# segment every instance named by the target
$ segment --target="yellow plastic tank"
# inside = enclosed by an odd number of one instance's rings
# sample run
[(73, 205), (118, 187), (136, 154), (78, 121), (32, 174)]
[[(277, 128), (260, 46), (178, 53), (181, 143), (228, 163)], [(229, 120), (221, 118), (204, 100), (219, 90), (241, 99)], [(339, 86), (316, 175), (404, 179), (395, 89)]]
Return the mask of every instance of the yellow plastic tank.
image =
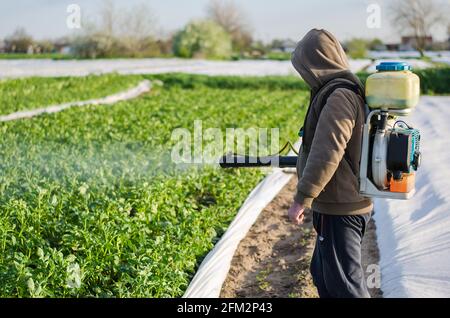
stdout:
[(418, 104), (420, 97), (420, 78), (410, 70), (412, 70), (411, 66), (406, 63), (398, 62), (383, 62), (376, 67), (378, 72), (369, 76), (366, 82), (366, 100), (370, 108), (375, 109), (391, 109), (399, 110), (412, 109)]

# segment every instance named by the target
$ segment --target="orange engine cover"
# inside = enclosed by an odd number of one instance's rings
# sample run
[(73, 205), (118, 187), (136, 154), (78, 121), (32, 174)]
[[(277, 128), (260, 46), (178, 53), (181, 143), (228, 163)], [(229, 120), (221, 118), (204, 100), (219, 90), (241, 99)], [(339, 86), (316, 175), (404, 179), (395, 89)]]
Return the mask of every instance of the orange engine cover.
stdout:
[(414, 172), (409, 174), (403, 174), (402, 179), (400, 180), (395, 180), (391, 177), (390, 186), (390, 192), (404, 193), (408, 193), (414, 189), (415, 183), (415, 176)]

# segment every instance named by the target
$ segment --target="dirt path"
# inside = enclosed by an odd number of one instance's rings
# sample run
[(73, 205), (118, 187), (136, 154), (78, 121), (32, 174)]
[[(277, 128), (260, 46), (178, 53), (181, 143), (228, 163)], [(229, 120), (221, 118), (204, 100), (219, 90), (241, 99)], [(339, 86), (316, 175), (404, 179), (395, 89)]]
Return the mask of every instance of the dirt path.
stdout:
[[(251, 229), (247, 236), (241, 242), (234, 256), (229, 274), (222, 288), (221, 297), (229, 298), (234, 297), (244, 298), (277, 297), (283, 298), (292, 297), (310, 298), (317, 297), (317, 293), (312, 281), (309, 271), (309, 264), (314, 246), (315, 234), (312, 224), (312, 214), (306, 214), (304, 225), (299, 227), (289, 223), (286, 214), (292, 199), (292, 194), (295, 190), (297, 178), (293, 178), (289, 183), (272, 202), (267, 206)], [(378, 264), (378, 251), (375, 238), (375, 224), (371, 222), (366, 235), (363, 246), (363, 265), (365, 270), (367, 264)], [(371, 290), (372, 297), (380, 297), (380, 293), (376, 290)]]

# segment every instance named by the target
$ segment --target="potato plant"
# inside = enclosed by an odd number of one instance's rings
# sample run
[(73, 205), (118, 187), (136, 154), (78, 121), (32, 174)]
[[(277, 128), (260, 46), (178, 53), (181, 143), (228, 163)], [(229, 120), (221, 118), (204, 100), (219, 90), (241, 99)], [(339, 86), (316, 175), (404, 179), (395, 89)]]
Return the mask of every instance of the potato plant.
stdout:
[[(224, 171), (214, 166), (174, 166), (170, 159), (172, 130), (179, 127), (192, 128), (194, 120), (203, 120), (204, 127), (218, 127), (224, 130), (228, 127), (281, 127), (281, 140), (296, 140), (296, 133), (303, 118), (308, 95), (306, 91), (261, 88), (225, 89), (200, 86), (190, 89), (167, 85), (137, 99), (110, 106), (79, 108), (31, 119), (0, 124), (2, 139), (0, 146), (0, 282), (0, 297), (176, 297), (182, 295), (199, 264), (224, 232), (248, 194), (266, 172), (258, 170)], [(115, 88), (129, 82), (131, 77), (107, 76), (101, 85), (88, 87), (83, 80), (66, 79), (77, 95), (103, 95), (110, 84)], [(59, 80), (50, 80), (49, 85), (54, 87), (51, 99), (56, 102), (71, 97), (57, 89)], [(37, 95), (36, 106), (49, 96), (37, 91), (26, 97), (18, 95), (14, 98), (24, 101)], [(18, 81), (1, 83), (14, 89)]]

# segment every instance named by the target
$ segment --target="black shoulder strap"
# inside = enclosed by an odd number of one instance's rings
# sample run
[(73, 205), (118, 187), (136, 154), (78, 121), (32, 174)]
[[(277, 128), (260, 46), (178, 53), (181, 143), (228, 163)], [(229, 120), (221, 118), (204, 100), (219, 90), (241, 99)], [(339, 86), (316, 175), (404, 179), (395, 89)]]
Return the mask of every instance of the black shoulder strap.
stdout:
[[(336, 90), (342, 88), (348, 89), (352, 91), (356, 94), (360, 96), (365, 100), (365, 94), (357, 84), (341, 82), (336, 84), (332, 84), (330, 88), (328, 88), (326, 92), (322, 98), (321, 99), (321, 103), (319, 107), (318, 117), (319, 117), (329, 98), (334, 92)], [(304, 120), (304, 124), (300, 131), (299, 136), (304, 138), (302, 139), (305, 140), (304, 131), (304, 127), (306, 126), (306, 122), (308, 119), (312, 104), (313, 104), (313, 98), (312, 98), (308, 108), (307, 113)], [(316, 94), (317, 97), (320, 94)]]
[(322, 99), (321, 104), (319, 110), (319, 117), (329, 98), (336, 90), (341, 88), (348, 89), (352, 91), (357, 95), (361, 96), (364, 100), (365, 98), (364, 93), (357, 84), (345, 83), (338, 83), (340, 84), (333, 85), (333, 87), (326, 92)]
[[(362, 91), (359, 85), (352, 83), (341, 82), (331, 86), (326, 92), (322, 98), (320, 104), (318, 113), (318, 117), (319, 117), (329, 98), (336, 90), (341, 88), (348, 89), (352, 91), (357, 95), (362, 97), (365, 101), (365, 96), (364, 91)], [(304, 128), (306, 125), (307, 118), (309, 114), (312, 102), (311, 102), (305, 118), (304, 125), (301, 129), (299, 135), (303, 137), (303, 141), (305, 141), (304, 135)], [(355, 174), (357, 173), (352, 163), (348, 154), (347, 149), (344, 154), (344, 158), (348, 163)], [(309, 151), (310, 145), (303, 144), (306, 150)]]

